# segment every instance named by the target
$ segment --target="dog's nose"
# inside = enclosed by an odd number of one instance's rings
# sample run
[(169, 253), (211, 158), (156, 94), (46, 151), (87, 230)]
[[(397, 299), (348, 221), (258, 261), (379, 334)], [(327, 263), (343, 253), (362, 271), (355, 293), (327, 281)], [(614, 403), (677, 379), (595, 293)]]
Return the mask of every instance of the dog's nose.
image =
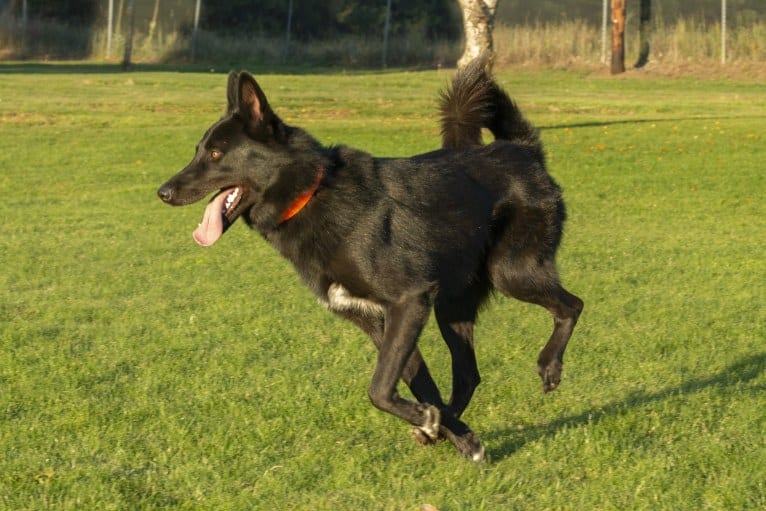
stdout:
[(173, 195), (173, 190), (171, 186), (164, 185), (158, 189), (157, 193), (160, 199), (166, 203), (170, 203), (172, 199)]

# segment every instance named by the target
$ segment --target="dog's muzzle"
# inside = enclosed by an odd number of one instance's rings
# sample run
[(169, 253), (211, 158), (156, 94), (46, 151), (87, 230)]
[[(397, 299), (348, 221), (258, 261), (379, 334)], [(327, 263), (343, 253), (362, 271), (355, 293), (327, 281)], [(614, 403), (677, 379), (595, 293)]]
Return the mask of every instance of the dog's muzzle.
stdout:
[(157, 194), (162, 201), (166, 203), (172, 203), (174, 191), (172, 187), (167, 185), (163, 185), (158, 189)]

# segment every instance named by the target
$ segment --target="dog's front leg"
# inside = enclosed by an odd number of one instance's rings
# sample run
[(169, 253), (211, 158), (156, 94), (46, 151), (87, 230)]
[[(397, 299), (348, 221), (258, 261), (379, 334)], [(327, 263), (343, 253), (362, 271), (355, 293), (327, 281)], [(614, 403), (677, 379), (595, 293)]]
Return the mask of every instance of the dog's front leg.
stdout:
[[(357, 325), (371, 338), (378, 350), (383, 342), (385, 328), (385, 309), (382, 305), (363, 299), (355, 297), (343, 286), (336, 282), (332, 282), (328, 287), (326, 293), (326, 300), (319, 301), (335, 313)], [(426, 403), (436, 406), (440, 409), (445, 407), (439, 390), (431, 375), (425, 362), (416, 346), (413, 350), (402, 372), (402, 379), (410, 389), (414, 397), (421, 403)], [(428, 443), (427, 440), (417, 439), (422, 443)]]
[(435, 440), (439, 437), (440, 411), (436, 406), (414, 402), (401, 398), (396, 389), (397, 383), (402, 376), (407, 363), (415, 349), (418, 338), (427, 320), (431, 305), (430, 293), (422, 292), (404, 298), (387, 308), (383, 338), (380, 344), (377, 365), (369, 390), (369, 396), (374, 406), (398, 417), (421, 429), (428, 437)]
[[(443, 409), (445, 405), (438, 388), (431, 375), (427, 365), (423, 359), (421, 354), (416, 346), (404, 368), (402, 375), (402, 379), (409, 388), (415, 398), (421, 403), (428, 403)], [(335, 310), (334, 312), (341, 317), (352, 322), (364, 331), (371, 339), (378, 350), (383, 342), (384, 322), (383, 316), (375, 317), (360, 314), (354, 311), (346, 310)], [(429, 443), (423, 440), (418, 440), (422, 443)]]

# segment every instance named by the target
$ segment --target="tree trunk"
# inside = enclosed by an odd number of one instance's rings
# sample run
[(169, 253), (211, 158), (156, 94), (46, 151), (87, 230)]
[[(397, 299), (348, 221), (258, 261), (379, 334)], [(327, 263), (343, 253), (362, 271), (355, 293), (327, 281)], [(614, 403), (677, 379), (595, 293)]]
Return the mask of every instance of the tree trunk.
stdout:
[(648, 62), (650, 50), (650, 37), (651, 5), (651, 0), (640, 0), (639, 31), (639, 55), (635, 67), (640, 68), (646, 65)]
[(21, 41), (22, 55), (26, 56), (27, 52), (27, 44), (28, 22), (28, 0), (23, 0), (22, 3), (21, 28)]
[(119, 0), (117, 11), (117, 17), (115, 23), (115, 35), (122, 35), (122, 19), (124, 8), (124, 0)]
[(493, 59), (493, 46), (492, 33), (494, 16), (498, 0), (459, 0), (463, 17), (465, 44), (464, 52), (458, 62), (458, 67), (463, 68), (474, 59), (486, 52), (489, 56), (489, 64)]
[(1, 12), (0, 10), (0, 14), (6, 15), (10, 17), (15, 16), (17, 12), (17, 8), (18, 0), (8, 0), (5, 2), (5, 6)]
[(135, 0), (129, 0), (129, 13), (128, 28), (126, 36), (124, 56), (122, 64), (123, 69), (128, 70), (132, 69), (132, 56), (133, 36), (135, 20)]
[(148, 35), (145, 44), (145, 48), (150, 49), (152, 46), (158, 18), (160, 0), (155, 0), (153, 14), (152, 18), (149, 24)]
[(624, 38), (625, 22), (625, 0), (611, 0), (612, 18), (612, 43), (611, 66), (611, 74), (617, 74), (625, 72), (625, 66), (624, 62), (625, 58)]

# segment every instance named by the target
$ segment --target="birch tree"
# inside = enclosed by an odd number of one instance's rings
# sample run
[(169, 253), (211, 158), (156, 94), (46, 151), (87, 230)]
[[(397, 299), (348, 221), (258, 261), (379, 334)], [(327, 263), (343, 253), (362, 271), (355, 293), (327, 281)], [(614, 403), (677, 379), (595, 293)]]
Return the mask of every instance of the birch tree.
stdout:
[(148, 50), (152, 46), (155, 32), (158, 20), (159, 8), (160, 0), (155, 0), (153, 14), (152, 18), (149, 25), (148, 35), (145, 42), (145, 46)]
[(458, 62), (458, 67), (462, 68), (481, 54), (486, 53), (490, 56), (489, 60), (491, 64), (493, 55), (493, 43), (492, 34), (494, 17), (498, 0), (458, 0), (460, 5), (463, 19), (465, 43), (464, 52)]

